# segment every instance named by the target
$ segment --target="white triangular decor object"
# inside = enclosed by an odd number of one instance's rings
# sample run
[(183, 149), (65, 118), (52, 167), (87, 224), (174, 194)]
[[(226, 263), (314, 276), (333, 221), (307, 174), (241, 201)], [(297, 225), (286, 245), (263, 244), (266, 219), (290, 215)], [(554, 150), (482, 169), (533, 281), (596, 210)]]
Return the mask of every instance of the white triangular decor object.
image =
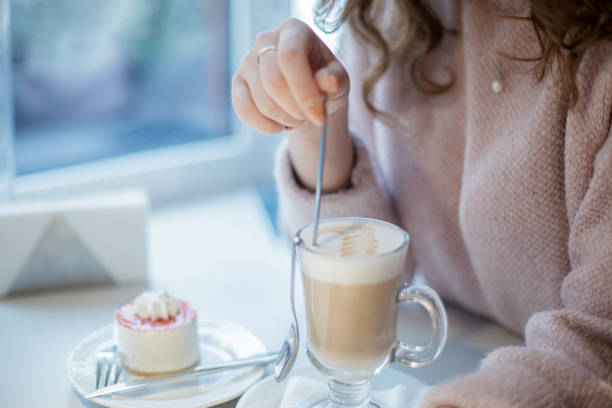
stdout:
[(118, 197), (115, 207), (110, 206), (96, 210), (81, 210), (77, 209), (63, 214), (67, 223), (105, 267), (115, 282), (121, 283), (141, 279), (147, 274), (148, 266), (148, 246), (147, 237), (148, 209), (148, 198), (143, 194), (134, 194)]
[(38, 214), (26, 214), (20, 213), (12, 206), (3, 206), (0, 210), (0, 298), (7, 294), (31, 252), (40, 238), (51, 218), (51, 214), (46, 213)]
[(39, 289), (48, 289), (57, 287), (112, 282), (110, 276), (98, 260), (60, 215), (56, 215), (48, 224), (44, 232), (19, 273), (11, 288), (10, 293), (20, 292)]

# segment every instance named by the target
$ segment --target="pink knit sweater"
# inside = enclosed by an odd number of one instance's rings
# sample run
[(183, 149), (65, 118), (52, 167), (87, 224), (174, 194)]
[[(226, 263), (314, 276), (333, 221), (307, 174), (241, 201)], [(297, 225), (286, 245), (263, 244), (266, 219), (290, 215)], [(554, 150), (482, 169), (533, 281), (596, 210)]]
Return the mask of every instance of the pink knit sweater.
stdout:
[[(601, 42), (587, 52), (578, 71), (580, 98), (576, 107), (568, 108), (568, 95), (550, 73), (539, 83), (527, 72), (532, 65), (499, 57), (499, 52), (525, 57), (539, 56), (539, 48), (530, 24), (498, 18), (502, 15), (528, 15), (528, 1), (438, 0), (433, 5), (446, 27), (458, 28), (460, 35), (448, 36), (430, 59), (431, 75), (444, 80), (450, 67), (457, 79), (449, 93), (425, 97), (412, 88), (402, 67), (394, 65), (375, 89), (375, 105), (396, 115), (396, 122), (371, 117), (361, 99), (361, 77), (374, 56), (347, 32), (341, 57), (351, 76), (350, 125), (359, 140), (351, 188), (323, 197), (322, 216), (363, 216), (389, 220), (402, 226), (411, 234), (411, 257), (442, 297), (525, 335), (526, 347), (504, 347), (487, 356), (479, 371), (436, 388), (427, 399), (425, 407), (612, 407), (612, 139), (610, 127), (612, 115), (612, 44)], [(279, 151), (276, 170), (280, 200), (280, 218), (286, 233), (312, 221), (314, 195), (296, 184), (285, 145)], [(497, 75), (499, 63), (505, 84), (502, 93), (492, 92), (491, 84)]]

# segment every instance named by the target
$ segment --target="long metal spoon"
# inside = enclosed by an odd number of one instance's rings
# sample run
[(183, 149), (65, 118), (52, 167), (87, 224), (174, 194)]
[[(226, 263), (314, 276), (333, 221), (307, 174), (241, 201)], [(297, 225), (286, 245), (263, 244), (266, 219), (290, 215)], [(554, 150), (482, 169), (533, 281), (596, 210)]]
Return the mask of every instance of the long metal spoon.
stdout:
[[(289, 333), (282, 346), (274, 369), (274, 375), (277, 382), (281, 382), (286, 378), (294, 364), (299, 350), (299, 328), (296, 314), (294, 297), (295, 281), (295, 275), (297, 259), (297, 248), (302, 242), (301, 238), (296, 235), (293, 241), (291, 267), (290, 303), (291, 307), (293, 321)], [(325, 144), (327, 124), (327, 111), (326, 107), (327, 97), (325, 93), (324, 100), (324, 109), (325, 117), (320, 139), (320, 143), (319, 162), (316, 188), (315, 217), (313, 229), (313, 236), (312, 245), (316, 245), (320, 212), (321, 190)]]
[(317, 246), (318, 227), (320, 215), (320, 211), (322, 183), (324, 163), (324, 159), (326, 142), (327, 116), (327, 109), (326, 105), (327, 101), (327, 94), (325, 94), (323, 103), (324, 107), (324, 122), (321, 133), (320, 140), (319, 160), (318, 167), (315, 197), (315, 213), (313, 225), (312, 245)]

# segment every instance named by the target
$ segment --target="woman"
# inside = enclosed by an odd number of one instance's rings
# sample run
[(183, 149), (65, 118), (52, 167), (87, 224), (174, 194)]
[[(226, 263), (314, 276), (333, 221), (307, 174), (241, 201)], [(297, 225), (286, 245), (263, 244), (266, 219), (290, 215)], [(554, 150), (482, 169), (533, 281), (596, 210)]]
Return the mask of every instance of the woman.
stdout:
[[(304, 23), (288, 19), (275, 30), (261, 33), (232, 81), (233, 105), (241, 119), (261, 133), (290, 132), (278, 155), (277, 174), (283, 227), (290, 233), (311, 221), (320, 129), (323, 119), (323, 93), (329, 94), (329, 121), (322, 216), (362, 216), (388, 220), (404, 227), (412, 236), (412, 259), (443, 297), (525, 335), (526, 346), (497, 349), (483, 361), (479, 371), (434, 389), (427, 398), (425, 407), (612, 407), (612, 137), (610, 133), (612, 106), (612, 6), (609, 1), (482, 0), (478, 1), (431, 0), (348, 1), (340, 13), (340, 22), (349, 21), (341, 50), (343, 65)], [(322, 1), (320, 13), (335, 12), (333, 0)]]

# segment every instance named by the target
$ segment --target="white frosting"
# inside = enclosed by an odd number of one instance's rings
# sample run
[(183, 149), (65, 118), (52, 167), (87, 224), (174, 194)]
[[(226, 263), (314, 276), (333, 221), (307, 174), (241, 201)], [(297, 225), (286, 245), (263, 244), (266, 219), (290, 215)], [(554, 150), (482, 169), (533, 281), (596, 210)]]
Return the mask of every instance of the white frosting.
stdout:
[(177, 300), (167, 294), (163, 291), (143, 291), (133, 302), (136, 313), (143, 319), (160, 320), (166, 320), (177, 315), (179, 311), (179, 304)]

